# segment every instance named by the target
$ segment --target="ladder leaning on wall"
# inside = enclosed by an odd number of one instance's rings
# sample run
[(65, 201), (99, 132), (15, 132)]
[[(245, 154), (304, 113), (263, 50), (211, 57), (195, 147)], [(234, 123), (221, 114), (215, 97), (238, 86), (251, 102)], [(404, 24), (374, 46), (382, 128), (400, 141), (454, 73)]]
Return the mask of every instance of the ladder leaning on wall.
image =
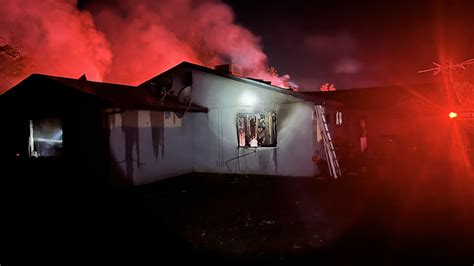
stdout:
[(317, 117), (317, 123), (319, 123), (319, 127), (321, 131), (324, 149), (330, 171), (330, 175), (335, 178), (341, 177), (341, 172), (339, 164), (334, 147), (333, 143), (327, 123), (324, 108), (320, 105), (314, 105)]

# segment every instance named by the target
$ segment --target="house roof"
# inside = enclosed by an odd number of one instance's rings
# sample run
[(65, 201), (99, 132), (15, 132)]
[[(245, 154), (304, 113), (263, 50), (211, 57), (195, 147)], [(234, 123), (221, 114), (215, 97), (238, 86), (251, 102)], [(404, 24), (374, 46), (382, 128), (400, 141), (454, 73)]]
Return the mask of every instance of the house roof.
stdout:
[(244, 83), (265, 89), (288, 95), (308, 101), (317, 102), (322, 102), (322, 99), (315, 96), (272, 85), (265, 81), (252, 78), (244, 78), (203, 66), (184, 61), (175, 66), (137, 86), (89, 81), (84, 78), (75, 79), (41, 74), (33, 74), (6, 92), (1, 96), (15, 94), (16, 90), (30, 86), (31, 84), (40, 85), (47, 85), (55, 87), (66, 87), (89, 94), (106, 101), (119, 107), (140, 109), (169, 110), (173, 109), (178, 110), (185, 110), (193, 112), (208, 112), (207, 108), (193, 104), (188, 106), (179, 102), (177, 96), (171, 95), (167, 95), (162, 102), (158, 93), (145, 84), (147, 84), (157, 78), (178, 70), (186, 70), (190, 69), (203, 72)]
[(192, 104), (189, 106), (179, 102), (177, 96), (166, 96), (162, 101), (157, 92), (141, 87), (118, 84), (99, 82), (89, 81), (84, 78), (76, 79), (53, 76), (40, 74), (33, 74), (3, 94), (4, 96), (14, 95), (16, 90), (27, 88), (33, 84), (38, 85), (55, 87), (70, 88), (91, 95), (107, 102), (116, 107), (135, 109), (168, 110), (186, 110), (192, 112), (207, 112), (207, 108)]
[(373, 108), (383, 108), (396, 105), (408, 101), (426, 102), (427, 103), (440, 106), (447, 104), (447, 97), (446, 92), (440, 84), (431, 84), (422, 84), (407, 86), (393, 86), (379, 87), (359, 88), (331, 91), (301, 92), (309, 96), (320, 98), (339, 102), (349, 107), (366, 109)]
[(218, 76), (236, 81), (241, 82), (248, 84), (265, 89), (281, 93), (292, 96), (298, 98), (311, 101), (319, 101), (313, 97), (312, 97), (303, 93), (280, 87), (269, 84), (267, 81), (251, 78), (246, 78), (237, 76), (214, 69), (206, 67), (201, 65), (195, 64), (185, 61), (183, 61), (175, 66), (146, 81), (139, 85), (139, 87), (145, 87), (151, 81), (152, 81), (158, 77), (165, 75), (170, 72), (173, 72), (182, 69), (189, 69), (203, 72)]

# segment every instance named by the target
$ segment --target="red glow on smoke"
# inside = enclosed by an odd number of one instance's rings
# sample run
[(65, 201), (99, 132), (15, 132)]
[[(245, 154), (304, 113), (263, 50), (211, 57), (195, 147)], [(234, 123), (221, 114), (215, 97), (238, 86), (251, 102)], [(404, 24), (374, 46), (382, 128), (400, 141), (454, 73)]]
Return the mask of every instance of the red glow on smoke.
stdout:
[(31, 58), (29, 73), (36, 72), (77, 78), (85, 73), (89, 79), (94, 80), (130, 84), (138, 84), (183, 61), (187, 61), (211, 67), (217, 64), (231, 62), (243, 67), (243, 75), (266, 80), (271, 80), (273, 84), (282, 86), (288, 82), (289, 76), (279, 77), (268, 72), (267, 57), (263, 52), (260, 43), (260, 39), (247, 29), (235, 23), (233, 11), (229, 6), (216, 0), (199, 1), (191, 0), (167, 0), (158, 2), (150, 0), (130, 1), (120, 1), (114, 6), (94, 6), (87, 10), (78, 11), (76, 0), (47, 0), (43, 1), (25, 0), (4, 0), (0, 12), (0, 36), (14, 39), (22, 48), (22, 52)]
[(31, 72), (36, 72), (74, 77), (78, 77), (85, 72), (89, 78), (98, 80), (102, 79), (112, 59), (109, 43), (103, 33), (96, 29), (94, 20), (90, 13), (77, 10), (74, 1), (63, 1), (47, 0), (43, 1), (25, 0), (4, 0), (0, 12), (0, 35), (7, 39), (11, 39), (17, 46), (21, 47), (22, 54), (28, 55)]

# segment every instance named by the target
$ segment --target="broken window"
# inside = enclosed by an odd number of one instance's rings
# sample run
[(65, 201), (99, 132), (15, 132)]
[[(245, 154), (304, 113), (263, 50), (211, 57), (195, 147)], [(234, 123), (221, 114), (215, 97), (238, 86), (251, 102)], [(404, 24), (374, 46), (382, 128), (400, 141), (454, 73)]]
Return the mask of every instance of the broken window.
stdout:
[(265, 113), (245, 113), (237, 115), (237, 125), (238, 141), (239, 147), (276, 147), (277, 134), (276, 131), (276, 125), (277, 121), (275, 112), (269, 112)]
[(63, 133), (60, 119), (52, 118), (29, 120), (29, 130), (28, 151), (29, 157), (52, 157), (61, 155), (63, 138)]
[(337, 125), (341, 126), (343, 122), (342, 112), (341, 111), (337, 111), (336, 114), (336, 125)]

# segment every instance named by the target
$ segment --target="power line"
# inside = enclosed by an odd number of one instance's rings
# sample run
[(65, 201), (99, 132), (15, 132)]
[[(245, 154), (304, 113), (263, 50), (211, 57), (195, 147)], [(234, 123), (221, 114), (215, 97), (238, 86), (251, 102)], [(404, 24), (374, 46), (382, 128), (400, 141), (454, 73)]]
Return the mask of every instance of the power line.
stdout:
[(450, 74), (453, 70), (465, 70), (467, 65), (469, 65), (474, 64), (474, 58), (461, 62), (462, 63), (453, 64), (453, 62), (449, 60), (448, 59), (445, 63), (439, 64), (441, 63), (432, 62), (432, 64), (436, 66), (434, 68), (423, 70), (418, 71), (417, 73), (420, 73), (433, 72), (433, 75), (437, 75), (443, 71), (449, 71)]

